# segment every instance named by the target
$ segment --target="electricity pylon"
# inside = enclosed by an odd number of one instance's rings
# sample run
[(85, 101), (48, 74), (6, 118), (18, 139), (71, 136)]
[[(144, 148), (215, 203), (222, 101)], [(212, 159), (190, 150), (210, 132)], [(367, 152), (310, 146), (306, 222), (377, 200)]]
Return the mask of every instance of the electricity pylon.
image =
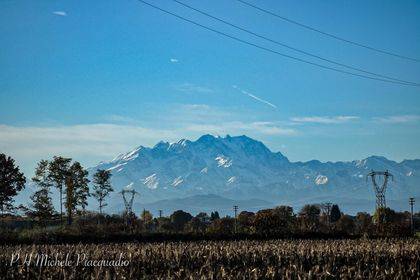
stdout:
[[(134, 198), (135, 195), (139, 193), (134, 190), (131, 190), (125, 189), (120, 192), (122, 195), (126, 211), (127, 215), (131, 214), (132, 213), (132, 209)], [(126, 197), (126, 193), (127, 194), (131, 195), (128, 197)]]
[[(394, 179), (394, 177), (388, 170), (384, 171), (374, 171), (372, 170), (366, 177), (366, 181), (370, 176), (371, 178), (374, 189), (376, 197), (376, 209), (383, 208), (387, 207), (386, 206), (385, 194), (389, 178)], [(383, 176), (384, 179), (382, 184), (378, 184), (375, 177)]]

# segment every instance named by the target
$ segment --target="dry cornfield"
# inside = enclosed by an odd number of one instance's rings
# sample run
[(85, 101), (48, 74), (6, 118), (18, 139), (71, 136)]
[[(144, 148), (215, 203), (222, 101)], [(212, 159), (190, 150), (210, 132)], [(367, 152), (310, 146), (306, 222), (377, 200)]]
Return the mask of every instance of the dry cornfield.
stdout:
[[(127, 243), (121, 244), (35, 245), (1, 246), (0, 257), (0, 279), (420, 279), (420, 239), (395, 240), (283, 240), (261, 241), (217, 241), (142, 243)], [(29, 264), (24, 264), (25, 256), (32, 256)], [(102, 262), (102, 266), (95, 266), (94, 260)], [(61, 263), (54, 262), (56, 254)], [(127, 262), (115, 263), (120, 259)], [(47, 255), (50, 263), (46, 262)], [(80, 263), (76, 265), (78, 257)], [(68, 262), (64, 262), (67, 256)]]

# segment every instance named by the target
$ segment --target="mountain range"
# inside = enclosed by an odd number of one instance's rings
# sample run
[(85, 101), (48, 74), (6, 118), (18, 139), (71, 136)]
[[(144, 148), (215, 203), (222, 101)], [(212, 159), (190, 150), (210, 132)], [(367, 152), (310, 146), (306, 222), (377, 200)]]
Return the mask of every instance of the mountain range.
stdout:
[[(195, 141), (183, 139), (175, 143), (159, 142), (153, 147), (140, 146), (127, 153), (119, 155), (110, 161), (101, 163), (88, 169), (91, 176), (98, 168), (112, 171), (112, 182), (115, 192), (110, 196), (106, 212), (119, 212), (123, 210), (123, 201), (119, 192), (124, 189), (133, 189), (138, 192), (134, 200), (134, 210), (138, 212), (145, 208), (156, 214), (160, 208), (167, 213), (177, 209), (183, 209), (192, 213), (218, 210), (223, 214), (232, 214), (232, 205), (238, 205), (240, 210), (254, 211), (278, 205), (289, 205), (298, 208), (307, 203), (321, 203), (327, 201), (338, 204), (344, 212), (351, 213), (362, 211), (372, 212), (375, 207), (375, 196), (371, 182), (365, 179), (370, 170), (387, 170), (394, 175), (394, 181), (390, 181), (387, 193), (388, 205), (399, 210), (406, 210), (408, 198), (412, 196), (418, 196), (420, 192), (420, 160), (407, 160), (396, 162), (380, 156), (372, 156), (365, 159), (346, 162), (322, 162), (315, 160), (304, 162), (292, 162), (280, 152), (272, 152), (261, 142), (245, 136), (235, 136), (217, 137), (205, 134)], [(89, 205), (97, 205), (92, 201)]]

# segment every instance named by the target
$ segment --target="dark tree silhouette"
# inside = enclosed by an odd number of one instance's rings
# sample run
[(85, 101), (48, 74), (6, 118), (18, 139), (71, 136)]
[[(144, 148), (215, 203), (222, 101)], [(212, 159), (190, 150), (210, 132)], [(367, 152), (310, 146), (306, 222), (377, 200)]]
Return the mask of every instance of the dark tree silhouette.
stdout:
[(372, 219), (371, 215), (365, 212), (360, 212), (356, 214), (356, 219), (355, 221), (358, 232), (359, 233), (369, 233), (370, 230), (372, 226)]
[(253, 212), (243, 211), (238, 215), (237, 219), (240, 227), (240, 229), (241, 231), (246, 232), (251, 232), (251, 228), (253, 224), (255, 214)]
[(170, 217), (171, 223), (172, 223), (175, 229), (175, 230), (180, 231), (184, 229), (185, 224), (189, 222), (193, 217), (188, 213), (181, 210), (176, 210)]
[(41, 160), (38, 164), (35, 171), (35, 176), (31, 179), (37, 186), (37, 190), (31, 197), (33, 204), (32, 206), (34, 210), (29, 212), (29, 215), (36, 218), (43, 223), (52, 217), (54, 213), (54, 209), (52, 203), (50, 195), (50, 188), (52, 184), (48, 177), (48, 170), (49, 162), (46, 160)]
[(207, 227), (208, 226), (206, 222), (205, 222), (200, 218), (196, 216), (197, 217), (194, 217), (186, 224), (185, 229), (189, 232), (198, 233), (204, 233)]
[(102, 216), (102, 208), (108, 205), (105, 203), (105, 199), (113, 189), (110, 180), (112, 175), (110, 171), (106, 170), (97, 170), (93, 177), (93, 185), (94, 183), (93, 192), (93, 197), (97, 199), (99, 204), (99, 211)]
[(235, 218), (225, 217), (223, 218), (214, 220), (209, 227), (208, 230), (211, 234), (218, 235), (230, 235), (234, 233)]
[(342, 215), (338, 221), (336, 222), (336, 226), (338, 230), (344, 233), (351, 234), (354, 232), (355, 227), (355, 223), (353, 219), (348, 215)]
[(220, 215), (219, 215), (218, 211), (214, 211), (216, 212), (211, 212), (210, 219), (212, 221), (219, 219), (220, 219)]
[(337, 222), (340, 218), (341, 216), (341, 212), (338, 206), (339, 205), (334, 204), (331, 209), (330, 219), (332, 223), (333, 223)]
[(317, 205), (305, 205), (301, 210), (299, 213), (299, 217), (302, 223), (303, 229), (306, 230), (313, 231), (317, 231), (319, 226), (320, 207)]
[(288, 229), (291, 230), (295, 221), (295, 216), (293, 210), (293, 208), (289, 206), (279, 206), (275, 208), (274, 207), (273, 211), (276, 216), (280, 219), (282, 226), (283, 227)]
[(293, 225), (295, 218), (292, 207), (286, 206), (280, 206), (273, 209), (266, 209), (258, 211), (253, 218), (253, 224), (255, 231), (259, 234), (268, 235), (283, 234), (290, 233), (293, 229)]
[(2, 216), (5, 211), (10, 211), (13, 207), (13, 198), (20, 191), (24, 188), (26, 181), (25, 176), (20, 172), (19, 167), (15, 165), (15, 161), (10, 157), (4, 154), (0, 154), (0, 209)]
[(273, 209), (264, 209), (258, 211), (253, 219), (253, 226), (255, 227), (255, 231), (259, 234), (268, 235), (276, 234), (278, 230), (279, 230), (281, 226), (281, 222), (279, 218), (279, 216), (275, 215)]

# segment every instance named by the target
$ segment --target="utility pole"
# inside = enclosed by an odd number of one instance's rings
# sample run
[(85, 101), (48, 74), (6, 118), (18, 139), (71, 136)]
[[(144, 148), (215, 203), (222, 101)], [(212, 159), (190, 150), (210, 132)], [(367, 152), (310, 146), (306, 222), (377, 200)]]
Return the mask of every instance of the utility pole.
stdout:
[(162, 218), (162, 213), (164, 212), (160, 209), (158, 210), (159, 212), (159, 218)]
[(414, 224), (413, 213), (413, 209), (415, 201), (416, 200), (412, 197), (410, 198), (409, 199), (409, 203), (411, 207), (411, 231), (413, 235), (414, 233)]
[(238, 206), (236, 205), (233, 206), (235, 219), (234, 227), (235, 235), (237, 232), (237, 216)]

